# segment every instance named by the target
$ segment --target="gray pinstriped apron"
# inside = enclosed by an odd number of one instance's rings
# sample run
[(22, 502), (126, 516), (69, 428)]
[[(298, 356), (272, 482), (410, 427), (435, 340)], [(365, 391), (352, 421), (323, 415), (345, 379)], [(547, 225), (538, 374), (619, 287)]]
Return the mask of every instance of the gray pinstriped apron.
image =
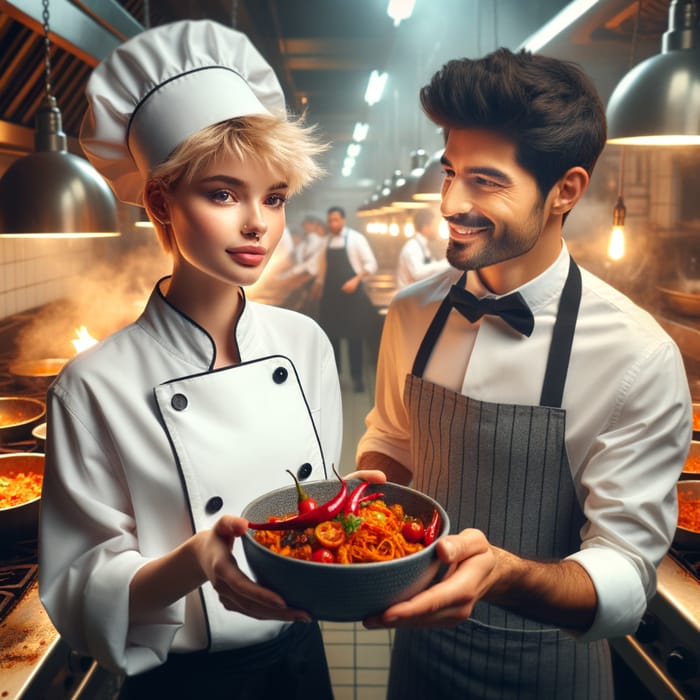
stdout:
[[(422, 379), (423, 372), (452, 308), (447, 298), (441, 304), (416, 356), (412, 373), (406, 377), (405, 400), (410, 416), (411, 451), (415, 487), (440, 501), (448, 512), (454, 533), (471, 526), (484, 531), (491, 543), (526, 558), (549, 561), (558, 560), (578, 550), (584, 517), (577, 499), (565, 449), (565, 413), (561, 404), (581, 294), (581, 273), (572, 258), (553, 333), (539, 406), (490, 403), (475, 400)], [(600, 700), (614, 697), (608, 642), (580, 643), (558, 630), (480, 600), (475, 607), (472, 617), (457, 627), (446, 629), (398, 629), (395, 634), (388, 693), (390, 700), (550, 698)]]

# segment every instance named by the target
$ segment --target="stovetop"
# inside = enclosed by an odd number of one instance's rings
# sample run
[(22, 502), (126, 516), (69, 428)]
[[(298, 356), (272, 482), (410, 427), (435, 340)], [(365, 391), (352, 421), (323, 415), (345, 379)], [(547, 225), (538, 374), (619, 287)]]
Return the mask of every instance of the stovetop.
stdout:
[(697, 580), (700, 581), (700, 551), (685, 551), (678, 548), (672, 547), (668, 554)]
[(4, 619), (10, 612), (35, 580), (37, 575), (38, 568), (37, 561), (37, 539), (30, 539), (7, 543), (0, 547), (0, 622)]

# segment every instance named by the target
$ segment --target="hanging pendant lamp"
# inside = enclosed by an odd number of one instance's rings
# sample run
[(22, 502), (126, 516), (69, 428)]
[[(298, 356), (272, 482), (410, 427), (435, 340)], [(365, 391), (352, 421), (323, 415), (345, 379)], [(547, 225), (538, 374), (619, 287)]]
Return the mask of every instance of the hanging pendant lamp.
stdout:
[(444, 149), (440, 149), (433, 154), (426, 163), (424, 170), (417, 183), (415, 191), (412, 196), (414, 200), (425, 202), (441, 201), (441, 190), (444, 177), (442, 162), (442, 157), (444, 153)]
[(616, 87), (607, 103), (608, 143), (632, 145), (700, 145), (700, 32), (697, 2), (693, 0), (671, 0), (669, 11), (669, 26), (662, 39), (662, 52), (643, 61), (627, 73)]
[(51, 90), (50, 73), (48, 0), (43, 0), (45, 59), (45, 97), (36, 117), (35, 152), (20, 158), (11, 164), (0, 180), (0, 237), (62, 238), (119, 236), (115, 199), (107, 183), (86, 159), (67, 152), (67, 138), (63, 131), (61, 114)]
[(414, 200), (414, 195), (417, 191), (419, 181), (424, 172), (428, 156), (426, 152), (421, 148), (411, 153), (411, 170), (403, 183), (392, 192), (392, 205), (400, 209), (419, 209), (429, 206), (429, 202)]

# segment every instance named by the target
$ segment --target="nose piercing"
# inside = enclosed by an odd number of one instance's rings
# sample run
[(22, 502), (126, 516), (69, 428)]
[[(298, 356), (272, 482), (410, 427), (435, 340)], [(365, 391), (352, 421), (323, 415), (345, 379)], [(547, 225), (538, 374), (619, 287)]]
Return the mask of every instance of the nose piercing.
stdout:
[(249, 229), (248, 224), (243, 224), (241, 228), (241, 232), (244, 236), (248, 236), (253, 237), (257, 240), (261, 239), (260, 238), (260, 233), (257, 231), (247, 230)]

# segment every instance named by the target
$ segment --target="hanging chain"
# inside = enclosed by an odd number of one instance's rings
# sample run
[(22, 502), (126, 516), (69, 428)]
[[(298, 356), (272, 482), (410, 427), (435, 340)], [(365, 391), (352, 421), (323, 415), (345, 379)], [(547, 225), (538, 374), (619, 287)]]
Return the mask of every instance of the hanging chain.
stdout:
[(51, 81), (50, 43), (49, 34), (49, 0), (42, 0), (43, 10), (42, 16), (43, 22), (45, 56), (45, 65), (44, 69), (45, 81), (45, 88), (47, 97), (50, 98), (52, 90)]
[[(631, 70), (634, 65), (636, 54), (640, 21), (642, 12), (642, 0), (638, 0), (637, 5), (637, 9), (633, 26), (628, 69)], [(626, 150), (625, 145), (621, 145), (620, 150), (618, 180), (618, 198), (622, 198), (624, 186), (624, 175)]]
[(231, 26), (234, 30), (237, 28), (238, 10), (238, 0), (232, 0), (231, 9)]

